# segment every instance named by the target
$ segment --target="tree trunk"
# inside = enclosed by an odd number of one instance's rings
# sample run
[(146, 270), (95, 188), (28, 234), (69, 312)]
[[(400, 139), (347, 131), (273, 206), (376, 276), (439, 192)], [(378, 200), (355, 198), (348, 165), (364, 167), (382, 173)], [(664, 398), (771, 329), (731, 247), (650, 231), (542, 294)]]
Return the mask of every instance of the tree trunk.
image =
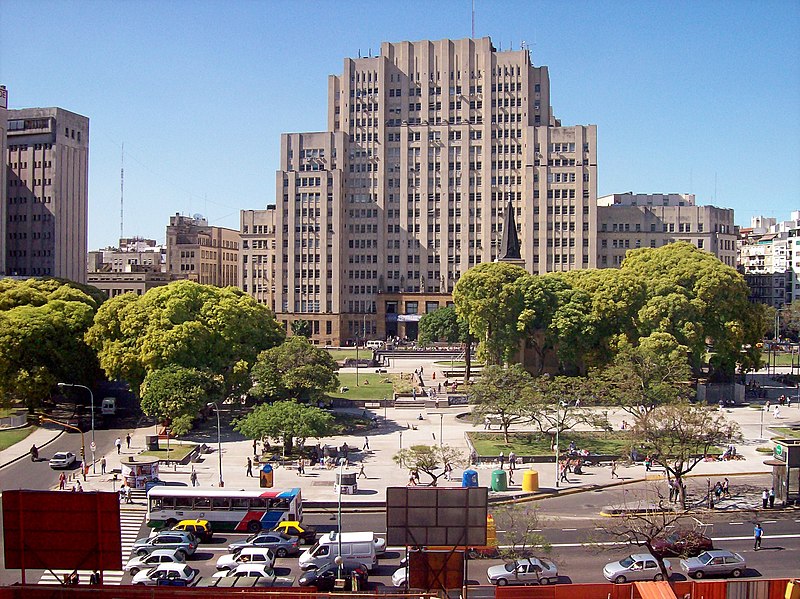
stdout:
[(685, 487), (682, 480), (682, 475), (677, 475), (676, 473), (675, 479), (679, 496), (678, 494), (681, 509), (685, 511), (686, 509), (686, 492)]
[(503, 425), (504, 436), (504, 440), (506, 444), (509, 444), (509, 434), (508, 430), (510, 425), (506, 422), (504, 422)]
[(668, 571), (664, 563), (664, 558), (656, 553), (653, 549), (651, 541), (644, 542), (644, 544), (650, 554), (654, 556), (664, 580), (666, 581), (670, 581), (670, 576)]
[(283, 452), (284, 456), (291, 453), (293, 446), (293, 436), (284, 436), (283, 441)]
[(464, 344), (465, 350), (465, 383), (469, 381), (471, 376), (471, 358), (472, 336), (468, 334), (466, 340)]

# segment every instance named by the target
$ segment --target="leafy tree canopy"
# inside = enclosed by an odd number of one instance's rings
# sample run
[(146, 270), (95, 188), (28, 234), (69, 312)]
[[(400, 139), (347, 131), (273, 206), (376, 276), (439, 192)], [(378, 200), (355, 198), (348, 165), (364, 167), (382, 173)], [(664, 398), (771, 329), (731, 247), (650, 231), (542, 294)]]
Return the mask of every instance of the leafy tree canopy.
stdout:
[(142, 296), (124, 294), (108, 301), (99, 309), (93, 325), (86, 334), (87, 342), (97, 351), (102, 367), (110, 378), (118, 377), (127, 381), (134, 391), (138, 390), (147, 373), (173, 364), (223, 374), (227, 394), (241, 381), (241, 363), (252, 366), (258, 353), (281, 343), (286, 336), (270, 310), (237, 288), (220, 288), (186, 281), (152, 289)]
[(328, 435), (332, 430), (334, 420), (331, 414), (319, 408), (291, 401), (281, 401), (271, 404), (263, 404), (256, 407), (245, 417), (238, 420), (234, 423), (234, 428), (250, 439), (271, 439), (282, 443), (285, 451), (290, 453), (295, 439), (305, 440), (310, 437), (322, 437)]
[(469, 335), (469, 327), (466, 321), (459, 318), (454, 304), (423, 315), (419, 323), (419, 341), (423, 346), (439, 341), (444, 341), (450, 343), (463, 343), (468, 341)]
[(183, 435), (191, 430), (193, 421), (201, 410), (207, 403), (221, 400), (223, 389), (221, 378), (200, 370), (173, 365), (148, 373), (141, 387), (141, 408), (144, 413), (155, 418), (159, 422), (170, 421), (170, 429), (177, 435)]
[(393, 457), (394, 461), (401, 466), (424, 473), (431, 478), (430, 486), (437, 486), (438, 479), (445, 474), (445, 465), (449, 464), (457, 467), (464, 464), (464, 455), (459, 449), (446, 445), (439, 446), (415, 445), (408, 448), (404, 448)]
[(296, 336), (287, 339), (283, 344), (260, 353), (251, 372), (253, 385), (249, 393), (259, 399), (317, 399), (325, 392), (335, 389), (339, 382), (336, 372), (338, 367), (328, 351), (316, 347), (305, 337)]
[(487, 366), (470, 389), (471, 400), (474, 404), (473, 413), (478, 420), (490, 419), (499, 422), (504, 433), (505, 443), (509, 442), (508, 429), (513, 424), (528, 421), (528, 408), (532, 379), (528, 372), (520, 364), (513, 364), (506, 368), (496, 365)]

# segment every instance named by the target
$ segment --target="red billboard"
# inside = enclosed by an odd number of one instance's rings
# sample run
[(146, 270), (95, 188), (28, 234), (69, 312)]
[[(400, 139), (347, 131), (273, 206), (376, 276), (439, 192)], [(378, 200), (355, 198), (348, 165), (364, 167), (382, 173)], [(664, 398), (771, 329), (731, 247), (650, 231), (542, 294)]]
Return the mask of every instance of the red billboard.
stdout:
[(3, 492), (2, 501), (5, 567), (11, 569), (121, 570), (122, 566), (120, 520), (118, 495), (114, 493), (16, 490)]

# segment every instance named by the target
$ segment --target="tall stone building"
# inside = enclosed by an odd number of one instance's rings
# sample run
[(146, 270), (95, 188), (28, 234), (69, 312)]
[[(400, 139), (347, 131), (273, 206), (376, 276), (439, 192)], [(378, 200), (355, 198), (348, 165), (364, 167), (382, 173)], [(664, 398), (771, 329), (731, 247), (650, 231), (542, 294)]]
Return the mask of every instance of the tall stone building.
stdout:
[(7, 89), (4, 85), (0, 85), (0, 157), (2, 157), (0, 164), (0, 275), (6, 274), (6, 250), (7, 236), (6, 232), (7, 210), (7, 171), (6, 164), (7, 160), (6, 145), (7, 113), (8, 94)]
[[(550, 106), (550, 81), (547, 67), (533, 67), (528, 50), (497, 52), (489, 38), (383, 43), (378, 57), (345, 59), (342, 75), (329, 76), (328, 128), (325, 132), (284, 134), (281, 138), (281, 162), (276, 181), (274, 294), (272, 306), (280, 321), (311, 320), (316, 343), (341, 344), (397, 332), (396, 321), (403, 316), (405, 334), (413, 339), (420, 314), (404, 314), (405, 301), (417, 306), (425, 294), (449, 294), (462, 274), (476, 264), (497, 260), (506, 205), (516, 212), (521, 258), (529, 272), (539, 273), (596, 267), (596, 126), (562, 126)], [(390, 311), (377, 305), (389, 294), (401, 313), (378, 323), (378, 316)]]
[(4, 153), (7, 169), (7, 178), (3, 187), (6, 195), (1, 214), (5, 229), (2, 239), (6, 276), (52, 276), (85, 283), (87, 240), (89, 119), (61, 108), (28, 108), (7, 111), (6, 149)]
[(655, 248), (682, 240), (713, 254), (726, 265), (736, 268), (736, 234), (733, 209), (696, 205), (694, 194), (635, 194), (629, 193), (608, 195), (598, 198), (597, 266), (601, 268), (620, 266), (629, 250), (644, 247)]
[(240, 231), (208, 225), (207, 220), (198, 215), (191, 217), (177, 214), (171, 217), (166, 232), (166, 257), (167, 271), (178, 277), (184, 277), (195, 282), (223, 287), (228, 286), (239, 286), (239, 252), (241, 244)]
[(263, 210), (241, 210), (240, 215), (240, 223), (241, 245), (239, 271), (240, 275), (240, 287), (255, 298), (260, 303), (266, 305), (274, 310), (274, 284), (276, 260), (275, 205)]

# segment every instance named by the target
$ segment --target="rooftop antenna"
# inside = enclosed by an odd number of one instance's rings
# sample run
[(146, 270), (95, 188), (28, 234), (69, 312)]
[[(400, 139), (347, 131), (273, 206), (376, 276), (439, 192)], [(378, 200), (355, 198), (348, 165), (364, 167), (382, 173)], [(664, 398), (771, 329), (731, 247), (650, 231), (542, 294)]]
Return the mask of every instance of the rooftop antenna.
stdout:
[(120, 185), (120, 244), (124, 236), (124, 166), (124, 142), (122, 143), (121, 158)]
[(471, 38), (474, 39), (475, 37), (475, 0), (472, 0), (471, 21)]

